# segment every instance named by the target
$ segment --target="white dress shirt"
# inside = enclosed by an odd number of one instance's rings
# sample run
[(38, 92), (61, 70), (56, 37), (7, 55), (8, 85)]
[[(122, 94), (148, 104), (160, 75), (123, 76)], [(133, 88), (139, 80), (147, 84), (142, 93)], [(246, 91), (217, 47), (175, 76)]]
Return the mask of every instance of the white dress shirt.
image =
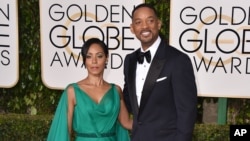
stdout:
[(140, 47), (141, 51), (142, 52), (150, 51), (151, 55), (151, 59), (150, 63), (147, 62), (145, 58), (144, 59), (143, 63), (141, 64), (140, 65), (137, 61), (136, 77), (136, 92), (138, 105), (140, 106), (141, 97), (144, 84), (146, 77), (152, 61), (155, 55), (157, 48), (158, 48), (161, 41), (160, 37), (157, 38), (157, 39), (147, 50), (143, 51), (142, 47), (141, 49)]

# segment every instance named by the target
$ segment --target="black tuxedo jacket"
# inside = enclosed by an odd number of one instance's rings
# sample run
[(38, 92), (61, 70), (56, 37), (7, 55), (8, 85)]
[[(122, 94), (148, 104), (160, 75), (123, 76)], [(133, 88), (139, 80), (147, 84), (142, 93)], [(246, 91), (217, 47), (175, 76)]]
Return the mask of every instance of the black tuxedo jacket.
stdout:
[(153, 59), (146, 78), (143, 89), (141, 98), (140, 107), (138, 106), (136, 94), (136, 73), (137, 61), (136, 53), (139, 49), (125, 57), (124, 68), (124, 76), (125, 82), (123, 92), (125, 101), (128, 109), (133, 115), (134, 122), (132, 132), (132, 141), (191, 141), (192, 135), (197, 113), (197, 92), (193, 68), (189, 57), (185, 54), (175, 48), (168, 45), (162, 40)]

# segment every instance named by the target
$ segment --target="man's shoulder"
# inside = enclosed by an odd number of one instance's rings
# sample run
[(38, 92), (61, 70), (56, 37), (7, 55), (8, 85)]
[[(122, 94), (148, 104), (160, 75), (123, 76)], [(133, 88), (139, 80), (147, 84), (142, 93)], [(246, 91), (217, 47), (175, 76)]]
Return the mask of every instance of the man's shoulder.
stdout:
[(136, 53), (140, 48), (137, 49), (127, 54), (125, 55), (129, 57), (131, 56), (136, 55)]
[(166, 45), (167, 50), (178, 54), (187, 54), (185, 53), (179, 49), (174, 46), (170, 45)]

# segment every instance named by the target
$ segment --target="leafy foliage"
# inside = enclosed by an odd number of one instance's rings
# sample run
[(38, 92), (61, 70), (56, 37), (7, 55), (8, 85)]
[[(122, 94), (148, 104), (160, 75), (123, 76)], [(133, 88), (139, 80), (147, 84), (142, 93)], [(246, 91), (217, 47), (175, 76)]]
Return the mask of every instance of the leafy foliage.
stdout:
[(3, 141), (28, 141), (26, 140), (33, 141), (41, 141), (46, 139), (51, 122), (52, 116), (50, 115), (39, 115), (33, 116), (25, 114), (9, 114), (7, 115), (0, 115), (0, 140)]
[(193, 135), (193, 141), (229, 141), (229, 127), (228, 125), (224, 125), (208, 124), (196, 124), (195, 127)]

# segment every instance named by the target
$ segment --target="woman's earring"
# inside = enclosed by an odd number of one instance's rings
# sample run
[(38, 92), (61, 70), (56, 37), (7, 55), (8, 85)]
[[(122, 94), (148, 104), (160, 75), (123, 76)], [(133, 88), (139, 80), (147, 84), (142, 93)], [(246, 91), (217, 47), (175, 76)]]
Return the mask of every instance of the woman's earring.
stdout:
[(105, 68), (107, 68), (107, 63), (108, 65), (107, 61), (105, 64)]

